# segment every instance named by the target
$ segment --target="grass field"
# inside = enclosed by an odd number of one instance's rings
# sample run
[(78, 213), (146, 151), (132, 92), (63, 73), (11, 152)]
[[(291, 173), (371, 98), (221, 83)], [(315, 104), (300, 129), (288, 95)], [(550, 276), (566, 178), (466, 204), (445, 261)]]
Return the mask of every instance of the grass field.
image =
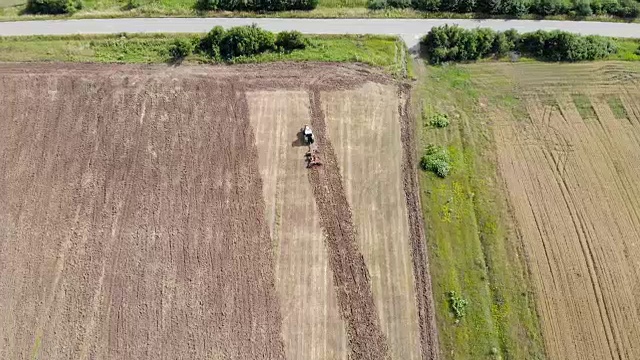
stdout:
[[(454, 359), (504, 358), (509, 359), (542, 359), (544, 355), (533, 299), (527, 283), (526, 268), (520, 259), (522, 253), (508, 224), (506, 203), (500, 200), (500, 186), (495, 175), (496, 165), (491, 160), (494, 152), (488, 120), (478, 115), (478, 104), (481, 98), (484, 102), (490, 94), (480, 92), (473, 80), (473, 74), (464, 66), (424, 67), (418, 64), (416, 72), (421, 80), (417, 90), (418, 106), (427, 115), (439, 112), (448, 114), (452, 122), (447, 128), (437, 129), (427, 125), (425, 120), (421, 127), (422, 145), (435, 144), (448, 148), (452, 161), (452, 174), (443, 180), (429, 173), (421, 174), (423, 207), (426, 224), (432, 275), (442, 350), (445, 358)], [(467, 315), (457, 323), (451, 312), (448, 295), (453, 290), (469, 302)], [(500, 101), (512, 101), (508, 96)]]
[[(426, 173), (422, 174), (423, 204), (427, 227), (442, 350), (446, 358), (471, 359), (490, 357), (510, 359), (572, 358), (581, 359), (637, 358), (639, 349), (631, 339), (638, 337), (637, 309), (639, 305), (634, 278), (640, 271), (635, 261), (634, 228), (638, 221), (636, 169), (640, 158), (637, 143), (640, 131), (638, 100), (640, 66), (630, 62), (606, 62), (562, 65), (527, 62), (512, 64), (491, 63), (422, 68), (419, 105), (428, 113), (447, 112), (452, 123), (442, 130), (427, 126), (422, 127), (422, 145), (434, 143), (448, 147), (453, 163), (451, 175), (443, 180)], [(469, 301), (467, 315), (456, 324), (446, 294), (453, 290)]]
[[(23, 61), (101, 62), (110, 63), (170, 63), (169, 47), (176, 38), (189, 38), (202, 35), (176, 34), (156, 34), (152, 35), (134, 34), (120, 34), (122, 35), (58, 36), (5, 37), (0, 37), (0, 61), (16, 62)], [(405, 71), (405, 45), (396, 38), (388, 36), (344, 36), (321, 35), (310, 37), (311, 45), (305, 49), (286, 53), (265, 53), (252, 57), (235, 60), (246, 63), (282, 61), (313, 61), (358, 62), (380, 67), (395, 75), (402, 75)], [(185, 58), (185, 63), (209, 63), (209, 59), (198, 53)]]
[(24, 0), (0, 0), (0, 9), (17, 6), (17, 5), (21, 5), (26, 4), (26, 1)]

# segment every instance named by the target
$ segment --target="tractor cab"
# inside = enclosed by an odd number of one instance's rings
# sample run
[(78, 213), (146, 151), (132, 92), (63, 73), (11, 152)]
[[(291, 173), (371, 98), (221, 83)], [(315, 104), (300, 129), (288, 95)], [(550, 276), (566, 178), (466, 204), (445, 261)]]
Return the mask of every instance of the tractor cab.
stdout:
[(303, 130), (304, 138), (307, 144), (313, 144), (315, 140), (314, 137), (311, 127), (309, 125), (305, 125), (304, 129)]

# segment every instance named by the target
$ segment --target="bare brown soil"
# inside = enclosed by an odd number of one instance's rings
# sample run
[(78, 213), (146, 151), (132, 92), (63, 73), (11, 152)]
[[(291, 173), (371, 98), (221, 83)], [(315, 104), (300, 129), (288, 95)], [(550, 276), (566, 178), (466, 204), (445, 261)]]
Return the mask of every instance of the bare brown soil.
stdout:
[[(537, 64), (501, 67), (502, 75), (511, 76), (526, 111), (522, 114), (497, 113), (495, 130), (499, 168), (504, 181), (537, 294), (537, 302), (546, 350), (550, 359), (640, 359), (640, 282), (640, 249), (637, 244), (640, 237), (640, 150), (640, 69), (635, 65), (619, 63), (556, 66)], [(618, 108), (612, 108), (611, 97), (617, 100)]]
[[(368, 81), (392, 86), (393, 80), (366, 67), (325, 64), (281, 64), (228, 67), (159, 67), (34, 64), (0, 66), (0, 268), (0, 358), (98, 359), (251, 358), (414, 358), (401, 348), (414, 348), (413, 334), (420, 337), (422, 358), (432, 358), (437, 352), (430, 299), (426, 256), (412, 253), (414, 274), (394, 275), (390, 283), (410, 281), (408, 286), (393, 286), (394, 297), (373, 296), (372, 283), (381, 284), (378, 269), (372, 276), (358, 243), (358, 236), (344, 186), (350, 183), (342, 178), (329, 135), (323, 137), (325, 167), (308, 173), (288, 127), (309, 121), (325, 134), (318, 93), (352, 89)], [(418, 290), (419, 335), (411, 311), (391, 310), (402, 315), (398, 324), (383, 313), (389, 309), (417, 306), (405, 300), (415, 274)], [(420, 210), (408, 204), (410, 195), (405, 192), (413, 251), (421, 251), (415, 245)], [(376, 256), (402, 259), (409, 255), (373, 250)], [(274, 106), (269, 123), (253, 118)], [(281, 99), (276, 95), (286, 90), (291, 97)], [(393, 338), (393, 352), (389, 351), (388, 338)]]

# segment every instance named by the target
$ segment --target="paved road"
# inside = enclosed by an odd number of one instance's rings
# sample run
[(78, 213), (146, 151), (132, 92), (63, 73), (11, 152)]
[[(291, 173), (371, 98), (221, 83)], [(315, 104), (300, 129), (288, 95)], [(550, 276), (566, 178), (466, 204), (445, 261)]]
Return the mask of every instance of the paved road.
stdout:
[(419, 38), (432, 27), (446, 24), (457, 24), (464, 28), (487, 27), (497, 30), (517, 29), (522, 32), (528, 32), (540, 29), (547, 30), (558, 29), (588, 35), (594, 34), (618, 37), (640, 37), (640, 23), (616, 23), (594, 22), (515, 20), (440, 19), (436, 20), (420, 19), (314, 19), (240, 18), (128, 18), (126, 19), (100, 19), (0, 22), (0, 35), (45, 35), (90, 34), (128, 32), (133, 33), (175, 32), (204, 32), (216, 25), (228, 27), (255, 23), (264, 28), (272, 31), (295, 30), (311, 34), (375, 34), (400, 35), (410, 48), (417, 45)]

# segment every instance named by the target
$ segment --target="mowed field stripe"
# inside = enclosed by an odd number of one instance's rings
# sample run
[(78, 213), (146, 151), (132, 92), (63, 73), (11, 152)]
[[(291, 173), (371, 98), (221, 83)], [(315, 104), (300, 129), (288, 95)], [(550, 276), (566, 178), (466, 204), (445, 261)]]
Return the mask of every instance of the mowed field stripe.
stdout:
[(345, 193), (338, 161), (326, 128), (325, 118), (321, 103), (320, 90), (314, 89), (309, 92), (311, 121), (316, 135), (316, 143), (322, 155), (323, 165), (309, 170), (309, 180), (320, 216), (320, 221), (324, 231), (329, 255), (329, 262), (334, 274), (334, 287), (336, 291), (341, 314), (345, 322), (350, 352), (350, 359), (389, 359), (387, 340), (381, 328), (379, 319), (372, 293), (370, 275), (358, 245), (351, 209)]
[[(499, 166), (504, 177), (532, 270), (547, 352), (550, 358), (611, 359), (635, 359), (640, 357), (640, 345), (636, 341), (640, 336), (640, 286), (637, 280), (640, 273), (638, 231), (640, 209), (637, 198), (640, 193), (640, 158), (638, 154), (640, 128), (633, 110), (634, 98), (640, 97), (632, 79), (637, 73), (625, 73), (619, 64), (600, 66), (588, 77), (599, 80), (591, 84), (583, 84), (578, 77), (591, 65), (564, 66), (572, 69), (562, 87), (540, 86), (538, 78), (525, 76), (527, 65), (519, 67), (520, 75), (514, 78), (519, 87), (527, 91), (524, 100), (529, 117), (528, 121), (500, 120), (494, 132), (497, 141)], [(616, 117), (604, 97), (619, 96), (629, 119)], [(593, 116), (581, 117), (592, 110)], [(579, 104), (575, 96), (583, 96)], [(518, 72), (507, 69), (512, 76)]]
[(393, 359), (421, 359), (416, 299), (412, 267), (407, 208), (403, 189), (401, 161), (403, 148), (401, 141), (398, 100), (392, 102), (385, 99), (397, 98), (397, 86), (368, 83), (354, 90), (322, 93), (322, 105), (326, 118), (328, 135), (334, 145), (343, 177), (348, 200), (351, 205), (359, 246), (371, 275), (372, 290), (382, 328), (388, 340), (390, 354)]
[(344, 323), (340, 317), (331, 269), (328, 264), (327, 251), (317, 209), (308, 179), (308, 171), (305, 166), (304, 157), (307, 147), (297, 139), (303, 124), (309, 123), (309, 99), (307, 91), (268, 90), (247, 92), (251, 123), (256, 133), (256, 144), (259, 151), (259, 165), (264, 183), (263, 192), (269, 209), (266, 216), (270, 223), (277, 260), (276, 269), (276, 283), (283, 319), (283, 336), (287, 359), (346, 359), (348, 355)]

